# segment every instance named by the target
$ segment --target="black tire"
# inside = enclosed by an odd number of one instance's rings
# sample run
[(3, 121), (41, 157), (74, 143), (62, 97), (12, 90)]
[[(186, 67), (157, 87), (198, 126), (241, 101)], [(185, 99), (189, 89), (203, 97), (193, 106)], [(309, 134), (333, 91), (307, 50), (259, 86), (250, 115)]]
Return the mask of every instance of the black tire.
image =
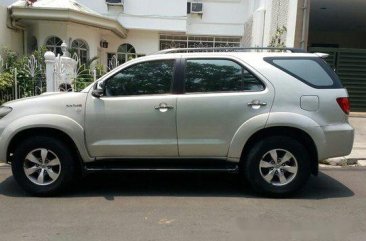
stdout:
[[(76, 172), (75, 157), (71, 149), (63, 142), (54, 138), (45, 136), (35, 136), (25, 140), (18, 145), (14, 152), (12, 163), (11, 163), (13, 175), (18, 184), (28, 193), (38, 196), (49, 196), (54, 195), (66, 187), (74, 179)], [(44, 171), (43, 178), (41, 178), (45, 181), (44, 185), (39, 185), (30, 180), (25, 172), (25, 166), (31, 163), (35, 166), (39, 166), (25, 159), (29, 153), (36, 153), (38, 152), (31, 152), (38, 149), (46, 149), (47, 151), (47, 157), (51, 159), (55, 159), (54, 156), (59, 160), (60, 165), (51, 168), (57, 168), (58, 177), (53, 180), (47, 172), (48, 169)], [(39, 175), (35, 171), (33, 176)], [(47, 184), (46, 180), (51, 183)], [(41, 161), (42, 158), (38, 160)], [(40, 170), (38, 170), (40, 174)]]
[[(304, 145), (293, 138), (285, 136), (274, 136), (272, 137), (268, 137), (257, 142), (243, 159), (240, 166), (242, 178), (250, 183), (251, 187), (258, 193), (274, 197), (282, 197), (287, 196), (301, 189), (309, 178), (311, 171), (310, 166), (311, 160), (308, 152)], [(267, 153), (272, 150), (277, 150), (278, 158), (277, 160), (281, 159), (281, 153), (285, 154), (285, 151), (289, 152), (295, 158), (291, 158), (286, 164), (278, 165), (273, 168), (271, 167), (266, 167), (260, 168), (260, 163), (262, 159), (273, 159), (271, 155)], [(280, 168), (285, 165), (292, 165), (297, 167), (297, 171), (296, 175)], [(271, 179), (274, 184), (272, 184), (264, 178), (266, 170), (268, 170), (268, 175), (271, 170), (275, 173), (274, 178)], [(281, 172), (288, 177), (288, 183), (284, 182), (284, 186), (280, 181), (279, 176), (280, 172)]]

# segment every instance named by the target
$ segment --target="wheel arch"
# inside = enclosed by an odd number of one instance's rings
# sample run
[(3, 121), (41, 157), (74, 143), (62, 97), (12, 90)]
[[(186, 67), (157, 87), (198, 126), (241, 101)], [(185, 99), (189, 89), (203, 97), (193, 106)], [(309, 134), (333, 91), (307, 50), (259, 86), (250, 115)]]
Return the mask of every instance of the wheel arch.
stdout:
[(76, 151), (80, 158), (79, 159), (84, 162), (93, 160), (87, 151), (85, 144), (84, 131), (81, 125), (74, 120), (65, 116), (57, 115), (34, 115), (18, 119), (6, 127), (2, 134), (0, 141), (4, 149), (0, 151), (1, 159), (7, 162), (11, 162), (11, 154), (19, 141), (30, 136), (35, 136), (39, 135), (60, 138)]
[(315, 142), (310, 135), (303, 130), (294, 127), (280, 126), (276, 126), (274, 127), (270, 127), (262, 129), (256, 132), (248, 139), (243, 148), (241, 153), (240, 162), (245, 161), (247, 156), (251, 149), (258, 141), (267, 137), (274, 136), (285, 136), (293, 138), (302, 143), (307, 150), (311, 158), (311, 170), (312, 174), (317, 175), (318, 173), (318, 153)]
[(80, 158), (80, 154), (76, 145), (74, 141), (69, 135), (62, 131), (54, 128), (44, 127), (33, 127), (35, 128), (30, 128), (22, 130), (15, 134), (11, 140), (10, 141), (7, 150), (7, 158), (8, 156), (7, 162), (11, 162), (12, 154), (13, 154), (15, 150), (17, 145), (24, 140), (30, 137), (35, 136), (45, 136), (55, 138), (62, 141), (63, 142), (71, 149), (73, 153), (78, 155), (79, 159)]

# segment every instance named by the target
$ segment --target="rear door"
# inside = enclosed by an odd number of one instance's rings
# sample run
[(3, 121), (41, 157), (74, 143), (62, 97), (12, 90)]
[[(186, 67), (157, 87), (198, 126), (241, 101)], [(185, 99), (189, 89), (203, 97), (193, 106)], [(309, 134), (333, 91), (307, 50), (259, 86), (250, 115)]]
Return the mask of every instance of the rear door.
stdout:
[(255, 116), (262, 114), (268, 114), (274, 97), (272, 86), (267, 84), (260, 79), (254, 69), (248, 67), (238, 60), (229, 58), (187, 58), (182, 61), (185, 65), (184, 88), (184, 93), (178, 96), (177, 103), (177, 126), (179, 155), (186, 157), (192, 156), (209, 157), (226, 157), (232, 138), (240, 126), (245, 122)]

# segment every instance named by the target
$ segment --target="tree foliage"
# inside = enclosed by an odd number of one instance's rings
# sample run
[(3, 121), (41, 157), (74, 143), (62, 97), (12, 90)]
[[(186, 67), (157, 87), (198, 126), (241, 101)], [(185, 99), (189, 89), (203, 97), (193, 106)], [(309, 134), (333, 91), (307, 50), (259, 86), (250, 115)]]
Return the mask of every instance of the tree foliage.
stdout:
[(275, 34), (272, 37), (268, 46), (268, 47), (279, 48), (285, 48), (286, 46), (284, 39), (284, 35), (287, 31), (286, 25), (281, 27), (277, 27)]
[[(0, 91), (2, 92), (11, 91), (15, 81), (15, 73), (17, 73), (17, 81), (19, 86), (21, 86), (21, 96), (28, 96), (41, 93), (43, 88), (45, 88), (45, 67), (44, 54), (46, 50), (45, 46), (40, 48), (40, 49), (35, 51), (29, 56), (20, 56), (15, 52), (9, 49), (5, 48), (1, 49), (1, 54), (3, 61), (2, 68), (0, 72)], [(34, 55), (34, 60), (32, 64), (30, 64), (30, 60), (32, 63), (32, 59)]]

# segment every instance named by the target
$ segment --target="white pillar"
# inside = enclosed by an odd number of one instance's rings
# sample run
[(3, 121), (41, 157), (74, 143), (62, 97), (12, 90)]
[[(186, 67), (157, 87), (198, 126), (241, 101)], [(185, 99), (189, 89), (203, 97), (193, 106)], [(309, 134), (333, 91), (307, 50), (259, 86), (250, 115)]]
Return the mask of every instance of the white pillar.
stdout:
[(289, 1), (288, 17), (287, 24), (286, 43), (286, 47), (294, 47), (295, 43), (296, 25), (298, 13), (298, 10), (300, 10), (300, 8), (298, 8), (298, 0), (292, 0), (294, 1)]
[(253, 14), (253, 20), (252, 39), (252, 47), (267, 47), (265, 43), (264, 45), (264, 34), (265, 22), (265, 18), (266, 10), (263, 8), (258, 8)]
[(15, 68), (14, 71), (14, 85), (15, 89), (14, 96), (15, 94), (15, 99), (18, 99), (18, 88), (17, 73), (18, 75), (17, 70), (17, 68)]
[(56, 91), (55, 87), (54, 74), (55, 56), (55, 55), (53, 52), (49, 51), (47, 51), (44, 56), (45, 57), (46, 69), (46, 91), (48, 92), (52, 92)]

